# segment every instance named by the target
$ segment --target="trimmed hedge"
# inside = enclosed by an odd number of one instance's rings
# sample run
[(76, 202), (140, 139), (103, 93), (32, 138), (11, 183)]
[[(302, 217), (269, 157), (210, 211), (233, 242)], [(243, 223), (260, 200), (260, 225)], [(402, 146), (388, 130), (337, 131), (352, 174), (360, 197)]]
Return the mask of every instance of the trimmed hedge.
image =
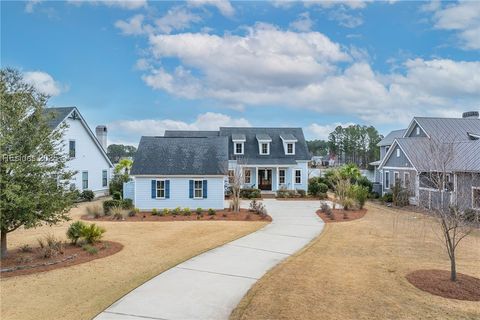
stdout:
[(240, 196), (241, 198), (252, 199), (257, 198), (261, 198), (261, 193), (260, 189), (252, 188), (245, 188), (240, 190)]

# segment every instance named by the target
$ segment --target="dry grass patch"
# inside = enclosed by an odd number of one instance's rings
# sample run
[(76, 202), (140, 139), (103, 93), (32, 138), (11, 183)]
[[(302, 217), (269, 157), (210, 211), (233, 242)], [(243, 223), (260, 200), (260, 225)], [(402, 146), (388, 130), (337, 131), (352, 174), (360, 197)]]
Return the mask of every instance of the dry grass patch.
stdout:
[[(1, 314), (3, 319), (76, 319), (90, 319), (128, 292), (156, 275), (193, 256), (254, 231), (264, 226), (267, 222), (242, 222), (222, 221), (202, 222), (187, 221), (162, 223), (146, 222), (125, 222), (121, 223), (109, 222), (97, 222), (107, 229), (104, 239), (123, 243), (124, 249), (111, 256), (86, 263), (37, 274), (1, 279)], [(58, 237), (65, 238), (65, 232), (70, 222), (57, 226), (26, 230), (19, 230), (9, 234), (9, 250), (24, 244), (36, 245), (36, 239), (52, 232)], [(72, 209), (71, 216), (75, 219), (86, 213), (86, 207), (97, 204), (93, 202)]]
[[(480, 302), (452, 300), (433, 295), (416, 288), (407, 281), (406, 275), (414, 270), (425, 269), (449, 269), (449, 259), (437, 237), (432, 219), (420, 214), (368, 205), (368, 212), (363, 219), (337, 224), (327, 224), (322, 234), (305, 249), (276, 267), (258, 282), (243, 299), (232, 315), (231, 319), (406, 319), (480, 319)], [(458, 250), (457, 267), (458, 272), (480, 278), (480, 233), (478, 231), (461, 243)]]

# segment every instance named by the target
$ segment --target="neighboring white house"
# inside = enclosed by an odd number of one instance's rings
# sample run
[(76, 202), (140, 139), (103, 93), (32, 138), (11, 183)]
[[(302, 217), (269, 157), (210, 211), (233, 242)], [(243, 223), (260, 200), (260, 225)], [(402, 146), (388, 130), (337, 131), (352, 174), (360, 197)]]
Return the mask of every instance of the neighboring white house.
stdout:
[(136, 207), (144, 211), (167, 208), (172, 209), (178, 207), (195, 209), (199, 207), (206, 209), (224, 209), (224, 178), (227, 173), (228, 164), (227, 151), (227, 137), (178, 137), (174, 138), (162, 137), (143, 137), (141, 139), (130, 174), (133, 180), (124, 186), (124, 196), (132, 199)]
[(76, 171), (76, 175), (72, 178), (70, 187), (80, 191), (85, 190), (92, 190), (96, 196), (100, 196), (108, 194), (110, 178), (113, 165), (106, 154), (107, 130), (105, 126), (97, 126), (96, 131), (97, 135), (96, 137), (76, 107), (63, 107), (61, 108), (49, 108), (45, 109), (45, 114), (52, 130), (56, 129), (63, 123), (68, 124), (63, 136), (65, 148), (65, 152), (69, 157), (67, 164), (68, 169)]
[(168, 130), (164, 133), (166, 137), (227, 137), (228, 149), (228, 164), (229, 174), (232, 174), (238, 165), (243, 169), (244, 187), (251, 187), (260, 189), (265, 193), (272, 193), (282, 188), (293, 190), (308, 190), (308, 163), (310, 157), (302, 128), (279, 128), (243, 127), (222, 127), (217, 131), (202, 131)]

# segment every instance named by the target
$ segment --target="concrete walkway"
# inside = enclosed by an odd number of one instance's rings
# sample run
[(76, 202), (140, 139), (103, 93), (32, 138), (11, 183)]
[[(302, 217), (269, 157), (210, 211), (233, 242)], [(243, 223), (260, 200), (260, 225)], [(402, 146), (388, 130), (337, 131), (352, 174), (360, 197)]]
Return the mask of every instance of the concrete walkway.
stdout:
[(306, 245), (323, 230), (323, 222), (315, 213), (319, 206), (319, 201), (280, 201), (269, 199), (263, 201), (274, 221), (260, 230), (195, 257), (164, 272), (145, 283), (123, 297), (97, 316), (96, 320), (135, 320), (144, 319), (181, 320), (199, 319), (203, 320), (226, 319), (254, 283), (270, 269), (280, 262)]

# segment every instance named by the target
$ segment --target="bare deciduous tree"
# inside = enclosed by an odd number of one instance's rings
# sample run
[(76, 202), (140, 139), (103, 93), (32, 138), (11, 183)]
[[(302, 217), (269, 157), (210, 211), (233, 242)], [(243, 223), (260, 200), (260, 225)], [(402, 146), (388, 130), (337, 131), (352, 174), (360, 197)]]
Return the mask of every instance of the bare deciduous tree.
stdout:
[(241, 198), (240, 195), (244, 182), (244, 169), (243, 164), (247, 162), (244, 160), (237, 160), (237, 164), (233, 170), (229, 170), (229, 184), (232, 193), (231, 198), (231, 202), (232, 210), (236, 213), (240, 211), (240, 202)]

